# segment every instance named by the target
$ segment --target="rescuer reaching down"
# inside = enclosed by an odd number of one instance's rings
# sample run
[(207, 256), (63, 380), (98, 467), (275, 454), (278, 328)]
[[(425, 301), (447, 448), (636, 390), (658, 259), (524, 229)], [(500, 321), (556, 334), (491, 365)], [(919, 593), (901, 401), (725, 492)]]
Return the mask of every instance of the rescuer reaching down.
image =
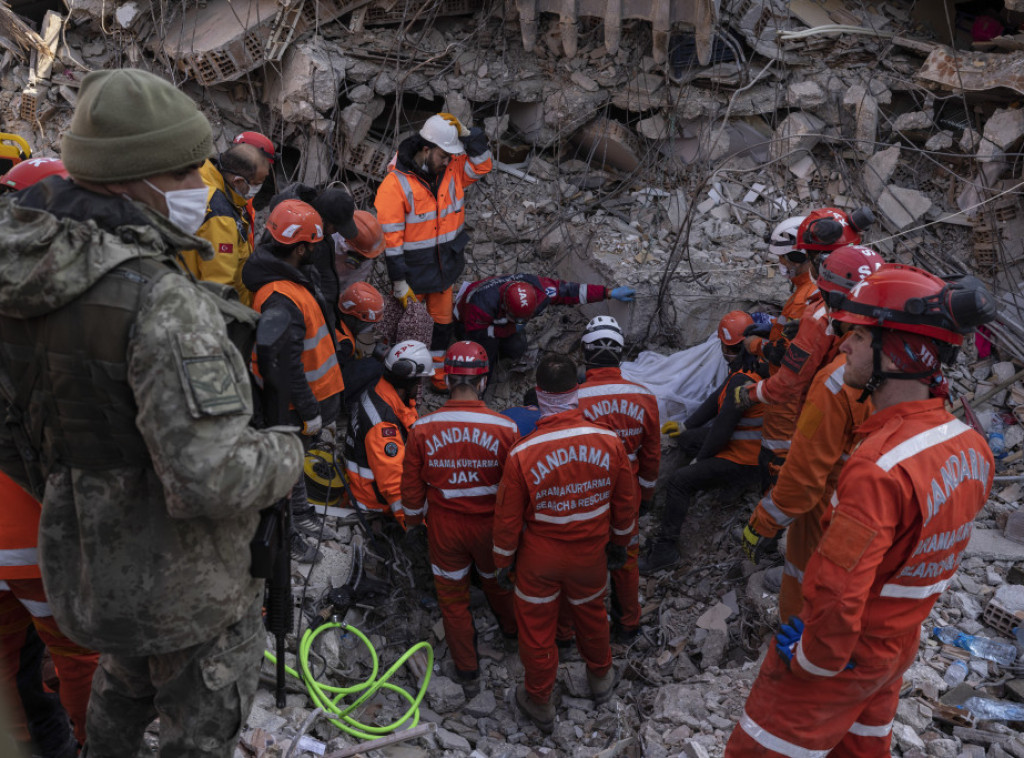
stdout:
[(463, 283), (456, 297), (455, 314), (467, 339), (480, 343), (487, 352), (492, 373), (498, 357), (515, 360), (523, 356), (527, 349), (525, 323), (544, 312), (549, 305), (572, 305), (592, 303), (613, 299), (623, 302), (633, 302), (635, 291), (631, 288), (622, 286), (613, 288), (559, 280), (527, 274), (509, 274)]
[(451, 398), (441, 409), (414, 422), (407, 440), (402, 479), (402, 500), (409, 529), (424, 522), (425, 502), (429, 505), (428, 547), (432, 572), (445, 630), (445, 638), (454, 661), (457, 677), (469, 694), (476, 694), (479, 684), (475, 629), (470, 609), (470, 575), (474, 567), (503, 636), (511, 641), (517, 636), (511, 591), (497, 585), (492, 547), (495, 497), (509, 450), (519, 438), (515, 422), (487, 408), (481, 399), (487, 380), (487, 357), (481, 345), (463, 340), (452, 345), (445, 355), (445, 374)]
[(730, 311), (719, 322), (718, 334), (730, 372), (723, 384), (704, 401), (683, 423), (667, 422), (662, 430), (678, 439), (683, 460), (696, 459), (667, 477), (664, 509), (656, 537), (648, 542), (639, 561), (640, 574), (649, 574), (674, 565), (680, 558), (677, 542), (694, 493), (703, 490), (747, 486), (758, 481), (758, 458), (764, 409), (762, 405), (742, 410), (734, 403), (734, 391), (761, 378), (762, 364), (745, 349), (743, 333), (754, 321), (745, 311)]
[(586, 664), (588, 681), (595, 702), (602, 703), (611, 697), (615, 681), (604, 600), (608, 570), (619, 570), (626, 562), (626, 548), (635, 529), (636, 479), (623, 445), (614, 431), (588, 422), (577, 406), (576, 365), (566, 355), (550, 354), (543, 357), (537, 369), (537, 395), (542, 414), (535, 432), (515, 445), (508, 458), (498, 492), (494, 524), (494, 557), (499, 584), (511, 588), (513, 565), (515, 569), (515, 611), (519, 633), (519, 652), (526, 680), (515, 690), (518, 707), (546, 733), (554, 729), (555, 705), (550, 701), (558, 667), (558, 654), (555, 642), (560, 603), (563, 597), (568, 600), (580, 654)]
[[(772, 754), (889, 756), (894, 718), (905, 673), (919, 650), (921, 625), (954, 575), (970, 534), (969, 526), (986, 501), (992, 484), (993, 456), (984, 438), (943, 408), (948, 389), (940, 364), (951, 362), (966, 333), (996, 314), (991, 297), (970, 277), (948, 283), (919, 269), (889, 264), (856, 285), (831, 318), (852, 327), (841, 348), (847, 359), (843, 382), (874, 400), (875, 412), (858, 430), (864, 437), (843, 468), (820, 543), (807, 564), (803, 584), (804, 610), (782, 627), (751, 690), (741, 718), (726, 747), (726, 758)], [(933, 493), (943, 498), (938, 509)]]

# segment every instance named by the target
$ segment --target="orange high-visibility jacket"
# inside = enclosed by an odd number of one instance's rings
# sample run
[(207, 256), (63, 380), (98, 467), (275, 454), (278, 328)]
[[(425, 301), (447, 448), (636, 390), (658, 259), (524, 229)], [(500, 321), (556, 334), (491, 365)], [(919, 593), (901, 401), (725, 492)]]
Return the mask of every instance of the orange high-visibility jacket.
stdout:
[(956, 571), (972, 532), (972, 523), (991, 491), (994, 461), (985, 438), (946, 411), (941, 397), (902, 403), (878, 411), (855, 431), (865, 437), (849, 458), (840, 476), (824, 535), (806, 570), (803, 584), (805, 628), (790, 668), (799, 678), (836, 677), (852, 659), (860, 667), (883, 663), (876, 656), (903, 653), (886, 649), (886, 643), (914, 636)]
[(407, 525), (419, 524), (423, 519), (425, 500), (431, 510), (440, 508), (466, 515), (493, 515), (495, 499), (504, 464), (511, 448), (519, 438), (516, 422), (487, 408), (482, 400), (450, 400), (440, 410), (421, 418), (413, 424), (406, 442), (401, 491)]
[[(776, 342), (783, 338), (783, 329), (788, 323), (799, 320), (803, 314), (808, 302), (817, 292), (816, 282), (812, 279), (809, 272), (803, 272), (791, 280), (794, 289), (784, 304), (780, 314), (773, 323), (768, 338), (754, 338), (748, 347), (748, 351), (759, 357), (764, 358), (763, 350), (765, 342)], [(770, 374), (778, 370), (778, 364), (769, 363)]]
[[(298, 283), (283, 279), (268, 283), (259, 289), (253, 303), (254, 309), (259, 313), (270, 295), (276, 292), (290, 299), (301, 312), (305, 326), (302, 355), (302, 363), (306, 380), (317, 400), (322, 401), (343, 391), (344, 385), (337, 359), (335, 343), (326, 324), (323, 314), (314, 296), (304, 287)], [(252, 363), (252, 369), (257, 378), (262, 381), (254, 348)]]
[(656, 396), (646, 387), (624, 379), (618, 366), (587, 369), (586, 380), (578, 389), (579, 408), (589, 421), (604, 424), (615, 430), (621, 438), (638, 479), (642, 499), (652, 499), (658, 477), (661, 453), (660, 419)]
[(493, 534), (495, 564), (497, 568), (511, 566), (524, 529), (546, 539), (603, 546), (609, 542), (627, 546), (635, 526), (637, 483), (625, 450), (617, 434), (606, 427), (590, 424), (578, 408), (540, 418), (535, 431), (514, 446), (506, 463), (497, 496)]
[(41, 510), (41, 505), (12, 479), (4, 473), (0, 472), (0, 561), (0, 580), (40, 578), (41, 574), (38, 564), (38, 529)]
[(841, 470), (855, 442), (854, 428), (865, 422), (874, 409), (869, 399), (865, 403), (856, 402), (861, 392), (843, 384), (847, 356), (839, 355), (817, 374), (811, 385), (794, 433), (790, 453), (781, 469), (775, 487), (761, 499), (750, 521), (757, 532), (766, 537), (772, 537), (803, 514), (814, 512), (822, 513), (833, 492)]

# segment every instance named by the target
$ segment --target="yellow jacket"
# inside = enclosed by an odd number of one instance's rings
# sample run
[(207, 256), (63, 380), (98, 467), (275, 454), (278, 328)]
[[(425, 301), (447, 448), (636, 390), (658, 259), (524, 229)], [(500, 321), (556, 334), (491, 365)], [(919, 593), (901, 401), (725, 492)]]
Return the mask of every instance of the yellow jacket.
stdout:
[(252, 250), (249, 239), (250, 227), (246, 210), (246, 199), (229, 187), (220, 171), (209, 159), (200, 169), (200, 174), (209, 191), (206, 217), (196, 235), (211, 242), (215, 254), (213, 260), (205, 261), (200, 258), (197, 251), (185, 251), (182, 255), (186, 268), (198, 279), (217, 282), (233, 286), (242, 302), (251, 307), (254, 295), (242, 284), (241, 271)]

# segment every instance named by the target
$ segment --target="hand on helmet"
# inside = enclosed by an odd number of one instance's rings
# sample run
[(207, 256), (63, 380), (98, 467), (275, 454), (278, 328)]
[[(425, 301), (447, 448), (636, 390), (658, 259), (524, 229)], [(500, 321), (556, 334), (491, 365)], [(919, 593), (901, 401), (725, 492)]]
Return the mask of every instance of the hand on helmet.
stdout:
[(633, 288), (626, 286), (619, 286), (612, 289), (609, 294), (610, 298), (626, 303), (633, 302), (635, 298), (635, 291)]
[(468, 131), (468, 136), (460, 137), (466, 151), (467, 155), (475, 157), (485, 153), (489, 148), (487, 137), (485, 132), (478, 127), (474, 127)]
[(442, 112), (437, 114), (457, 129), (459, 137), (466, 137), (470, 135), (470, 130), (466, 128), (458, 118), (453, 113)]

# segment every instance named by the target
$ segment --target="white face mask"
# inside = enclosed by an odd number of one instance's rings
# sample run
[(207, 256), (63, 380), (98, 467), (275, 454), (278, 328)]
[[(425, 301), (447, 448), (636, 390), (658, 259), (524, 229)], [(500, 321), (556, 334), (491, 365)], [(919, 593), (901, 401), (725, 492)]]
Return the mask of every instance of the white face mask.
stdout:
[(261, 191), (263, 184), (259, 184), (257, 185), (249, 185), (249, 190), (245, 193), (244, 197), (247, 199), (253, 199)]
[(206, 214), (208, 189), (204, 187), (193, 189), (173, 190), (164, 192), (147, 180), (143, 180), (148, 186), (165, 198), (168, 219), (182, 231), (190, 235), (194, 235), (202, 224)]

